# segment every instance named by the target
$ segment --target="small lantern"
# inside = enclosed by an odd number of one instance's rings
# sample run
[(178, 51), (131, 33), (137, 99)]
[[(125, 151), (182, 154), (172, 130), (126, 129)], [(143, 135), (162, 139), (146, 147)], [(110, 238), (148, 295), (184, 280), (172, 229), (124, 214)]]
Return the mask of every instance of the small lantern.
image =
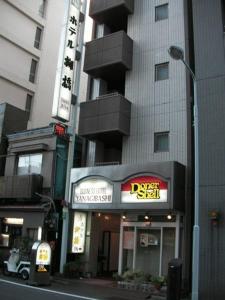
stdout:
[(214, 211), (210, 211), (209, 215), (211, 220), (212, 225), (214, 226), (218, 225), (219, 219), (219, 211), (213, 210)]

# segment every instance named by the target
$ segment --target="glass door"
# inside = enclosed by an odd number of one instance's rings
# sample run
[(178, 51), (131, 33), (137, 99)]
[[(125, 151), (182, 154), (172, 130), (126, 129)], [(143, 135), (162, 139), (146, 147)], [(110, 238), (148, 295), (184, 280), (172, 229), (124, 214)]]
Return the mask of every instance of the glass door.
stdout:
[(128, 222), (121, 225), (120, 242), (119, 265), (118, 270), (120, 274), (127, 270), (140, 270), (146, 273), (149, 273), (154, 276), (163, 276), (167, 275), (169, 261), (179, 255), (179, 227), (175, 224), (156, 223), (150, 227), (143, 223), (134, 222), (135, 224)]
[(161, 236), (161, 229), (151, 228), (147, 229), (143, 228), (137, 228), (136, 252), (135, 267), (135, 269), (137, 269), (150, 274), (154, 276), (158, 276), (160, 274), (161, 270), (161, 252), (162, 247)]

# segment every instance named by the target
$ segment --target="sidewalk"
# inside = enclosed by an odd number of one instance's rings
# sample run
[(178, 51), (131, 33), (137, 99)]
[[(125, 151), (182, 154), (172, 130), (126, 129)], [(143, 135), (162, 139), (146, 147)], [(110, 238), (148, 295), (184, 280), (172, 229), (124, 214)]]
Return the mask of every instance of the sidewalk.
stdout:
[[(52, 279), (52, 288), (56, 288), (60, 290), (68, 293), (72, 293), (77, 295), (84, 296), (101, 300), (145, 300), (149, 296), (148, 292), (137, 291), (133, 290), (129, 290), (117, 287), (117, 283), (114, 281), (99, 279), (92, 278), (88, 279), (84, 278), (85, 279), (69, 279), (61, 277), (54, 276)], [(148, 299), (155, 300), (166, 300), (166, 296), (158, 295), (153, 295)], [(189, 298), (183, 299), (181, 300), (189, 300)]]
[[(101, 279), (90, 278), (90, 279), (85, 278), (79, 279), (69, 279), (64, 277), (58, 276), (52, 276), (51, 279), (51, 286), (45, 286), (41, 287), (44, 288), (66, 293), (77, 295), (81, 297), (85, 297), (95, 300), (146, 300), (150, 293), (139, 291), (133, 290), (129, 290), (117, 287), (117, 282), (109, 280)], [(27, 282), (16, 276), (4, 276), (0, 270), (0, 278), (22, 284), (26, 284)], [(152, 295), (150, 300), (166, 300), (165, 296), (156, 295)], [(182, 298), (182, 300), (190, 300), (190, 298)]]
[[(102, 300), (144, 300), (149, 293), (144, 293), (140, 291), (128, 290), (118, 288), (116, 282), (108, 280), (96, 279), (93, 278), (89, 279), (67, 279), (62, 277), (58, 277), (54, 276), (52, 279), (52, 284), (51, 288), (53, 288), (64, 292), (71, 293), (78, 295), (97, 299)], [(159, 299), (165, 300), (162, 298), (156, 298)], [(154, 298), (150, 298), (154, 300)]]

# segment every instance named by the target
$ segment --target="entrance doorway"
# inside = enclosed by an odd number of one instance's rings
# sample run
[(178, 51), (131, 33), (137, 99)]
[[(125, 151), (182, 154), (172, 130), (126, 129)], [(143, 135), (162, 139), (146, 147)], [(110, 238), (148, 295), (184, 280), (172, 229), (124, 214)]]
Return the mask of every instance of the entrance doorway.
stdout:
[(174, 258), (179, 256), (179, 251), (180, 229), (179, 222), (161, 223), (129, 222), (123, 222), (121, 225), (120, 248), (119, 261), (119, 274), (121, 274), (128, 269), (133, 270), (140, 270), (146, 273), (148, 273), (154, 276), (163, 276), (167, 275), (169, 261)]
[(99, 277), (111, 277), (114, 272), (118, 272), (119, 243), (120, 241), (120, 214), (106, 213), (99, 212), (97, 213), (93, 213), (92, 219), (91, 232), (90, 259), (94, 265), (93, 261), (96, 261), (96, 271), (92, 271)]

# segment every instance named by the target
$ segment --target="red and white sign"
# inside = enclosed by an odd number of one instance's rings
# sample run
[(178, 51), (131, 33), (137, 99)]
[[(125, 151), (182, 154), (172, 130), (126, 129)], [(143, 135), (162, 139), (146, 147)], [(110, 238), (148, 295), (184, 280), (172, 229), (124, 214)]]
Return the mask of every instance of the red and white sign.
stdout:
[(167, 198), (168, 184), (166, 181), (162, 181), (160, 178), (152, 176), (138, 176), (140, 177), (136, 177), (129, 180), (125, 183), (121, 185), (121, 202), (124, 203), (148, 203), (167, 202)]

